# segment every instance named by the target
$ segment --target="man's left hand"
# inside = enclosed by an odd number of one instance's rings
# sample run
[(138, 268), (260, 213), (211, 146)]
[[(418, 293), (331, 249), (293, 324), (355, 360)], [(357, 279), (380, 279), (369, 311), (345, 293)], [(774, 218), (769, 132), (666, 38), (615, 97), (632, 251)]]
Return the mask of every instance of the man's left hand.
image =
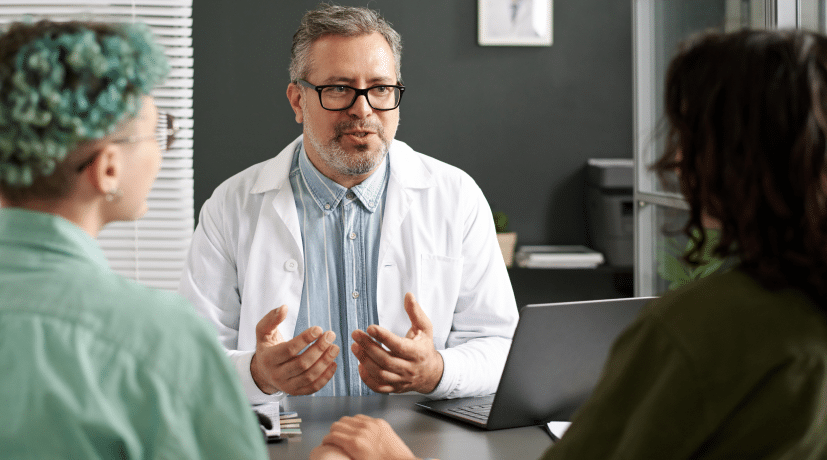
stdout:
[(350, 348), (360, 363), (359, 368), (360, 377), (370, 389), (380, 393), (400, 393), (410, 391), (429, 393), (435, 389), (441, 380), (444, 364), (441, 356), (434, 347), (432, 323), (416, 301), (410, 292), (405, 295), (405, 309), (411, 322), (411, 327), (404, 338), (396, 335), (386, 329), (376, 325), (368, 326), (367, 333), (357, 329), (351, 334), (355, 342)]

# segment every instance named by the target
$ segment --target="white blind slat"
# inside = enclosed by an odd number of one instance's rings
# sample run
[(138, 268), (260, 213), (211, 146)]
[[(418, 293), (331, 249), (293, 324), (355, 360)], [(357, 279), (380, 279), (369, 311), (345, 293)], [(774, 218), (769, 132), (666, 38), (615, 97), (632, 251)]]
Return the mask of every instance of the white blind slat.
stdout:
[(193, 88), (193, 80), (190, 78), (168, 78), (164, 83), (156, 89), (179, 88)]
[(89, 0), (82, 2), (62, 2), (59, 0), (28, 0), (24, 2), (16, 1), (6, 1), (0, 2), (0, 5), (8, 4), (9, 5), (52, 5), (56, 4), (73, 6), (77, 8), (86, 7), (102, 7), (120, 5), (125, 5), (129, 6), (136, 5), (136, 7), (147, 6), (192, 6), (192, 0), (144, 0), (136, 1), (123, 0), (119, 1), (115, 0)]
[[(119, 6), (102, 6), (83, 8), (79, 9), (75, 7), (56, 4), (4, 4), (2, 16), (19, 16), (28, 15), (36, 17), (41, 16), (54, 18), (61, 16), (70, 17), (75, 16), (79, 17), (93, 15), (97, 18), (123, 16), (132, 17), (133, 8), (129, 5)], [(135, 7), (136, 15), (139, 14), (146, 22), (160, 18), (168, 18), (175, 23), (191, 27), (192, 23), (191, 17), (192, 8), (177, 6), (162, 8), (142, 5)]]

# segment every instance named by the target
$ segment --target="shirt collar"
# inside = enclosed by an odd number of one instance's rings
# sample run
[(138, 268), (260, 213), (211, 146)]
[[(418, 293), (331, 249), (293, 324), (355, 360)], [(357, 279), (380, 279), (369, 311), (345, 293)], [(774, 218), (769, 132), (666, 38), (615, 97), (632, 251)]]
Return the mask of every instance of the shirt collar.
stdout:
[(106, 257), (96, 240), (77, 225), (57, 215), (18, 208), (1, 208), (0, 213), (0, 241), (40, 248), (87, 259), (99, 266), (110, 267)]
[(361, 183), (353, 187), (349, 190), (325, 176), (311, 162), (302, 143), (290, 175), (299, 173), (313, 199), (319, 208), (327, 213), (337, 207), (343, 198), (351, 191), (366, 210), (372, 213), (378, 208), (381, 197), (386, 187), (388, 174), (388, 155), (386, 155), (377, 170)]

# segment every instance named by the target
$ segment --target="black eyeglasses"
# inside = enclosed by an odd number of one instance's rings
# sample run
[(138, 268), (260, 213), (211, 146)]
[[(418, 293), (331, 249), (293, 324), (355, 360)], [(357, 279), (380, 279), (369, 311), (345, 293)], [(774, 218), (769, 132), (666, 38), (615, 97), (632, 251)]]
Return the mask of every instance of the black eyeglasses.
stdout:
[[(125, 138), (112, 140), (113, 143), (136, 143), (146, 140), (155, 139), (163, 151), (168, 151), (175, 140), (175, 137), (179, 130), (174, 116), (168, 113), (159, 111), (158, 116), (155, 134), (144, 136), (132, 136)], [(97, 152), (77, 167), (78, 172), (82, 171), (94, 162), (97, 156)]]
[(310, 83), (305, 80), (299, 79), (295, 83), (317, 91), (322, 108), (332, 111), (342, 111), (351, 107), (359, 96), (363, 94), (372, 110), (386, 111), (395, 109), (399, 106), (405, 87), (401, 85), (376, 85), (362, 90), (345, 85), (323, 85), (317, 86)]

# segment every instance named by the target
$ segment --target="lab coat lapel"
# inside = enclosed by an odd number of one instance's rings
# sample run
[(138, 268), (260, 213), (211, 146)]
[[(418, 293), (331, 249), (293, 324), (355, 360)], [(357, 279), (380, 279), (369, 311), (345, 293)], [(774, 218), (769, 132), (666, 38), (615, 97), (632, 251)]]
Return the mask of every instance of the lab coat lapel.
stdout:
[(378, 259), (380, 268), (384, 266), (388, 250), (394, 242), (400, 242), (400, 228), (402, 223), (409, 211), (412, 199), (411, 192), (404, 187), (395, 174), (391, 166), (392, 172), (388, 184), (387, 192), (380, 236), (379, 255)]
[(430, 173), (415, 152), (404, 142), (394, 140), (389, 153), (390, 169), (390, 174), (385, 202), (378, 257), (380, 270), (386, 264), (388, 251), (392, 245), (401, 245), (402, 239), (400, 235), (403, 222), (407, 218), (416, 218), (408, 215), (414, 200), (417, 196), (418, 190), (433, 186), (433, 181)]
[[(304, 264), (303, 249), (301, 241), (301, 234), (298, 222), (298, 216), (292, 191), (287, 179), (285, 182), (287, 186), (284, 186), (278, 191), (273, 200), (272, 206), (278, 218), (280, 218), (289, 231), (293, 239), (295, 253), (301, 255), (296, 261), (299, 267), (297, 271), (300, 274), (304, 272)], [(287, 316), (279, 326), (283, 337), (291, 337), (294, 335), (299, 309), (301, 292), (299, 291), (297, 296), (290, 296), (295, 297), (293, 305), (289, 305)], [(282, 266), (274, 267), (277, 270), (281, 270)], [(282, 254), (287, 253), (285, 250)]]
[[(298, 270), (292, 275), (303, 278), (304, 266), (303, 250), (300, 230), (293, 192), (289, 179), (289, 174), (295, 150), (302, 137), (298, 137), (264, 167), (250, 193), (264, 193), (265, 197), (258, 225), (264, 225), (268, 227), (259, 229), (266, 234), (280, 231), (273, 226), (281, 226), (289, 232), (292, 238), (290, 241), (280, 238), (265, 238), (268, 243), (277, 247), (262, 248), (260, 255), (271, 254), (278, 258), (288, 254), (297, 254)], [(282, 300), (289, 305), (287, 317), (278, 327), (284, 337), (292, 337), (297, 319), (301, 292), (300, 289)], [(269, 272), (278, 273), (282, 271), (282, 264), (274, 262)], [(258, 286), (257, 290), (263, 292), (268, 290), (268, 286)], [(282, 246), (281, 241), (287, 244)]]

